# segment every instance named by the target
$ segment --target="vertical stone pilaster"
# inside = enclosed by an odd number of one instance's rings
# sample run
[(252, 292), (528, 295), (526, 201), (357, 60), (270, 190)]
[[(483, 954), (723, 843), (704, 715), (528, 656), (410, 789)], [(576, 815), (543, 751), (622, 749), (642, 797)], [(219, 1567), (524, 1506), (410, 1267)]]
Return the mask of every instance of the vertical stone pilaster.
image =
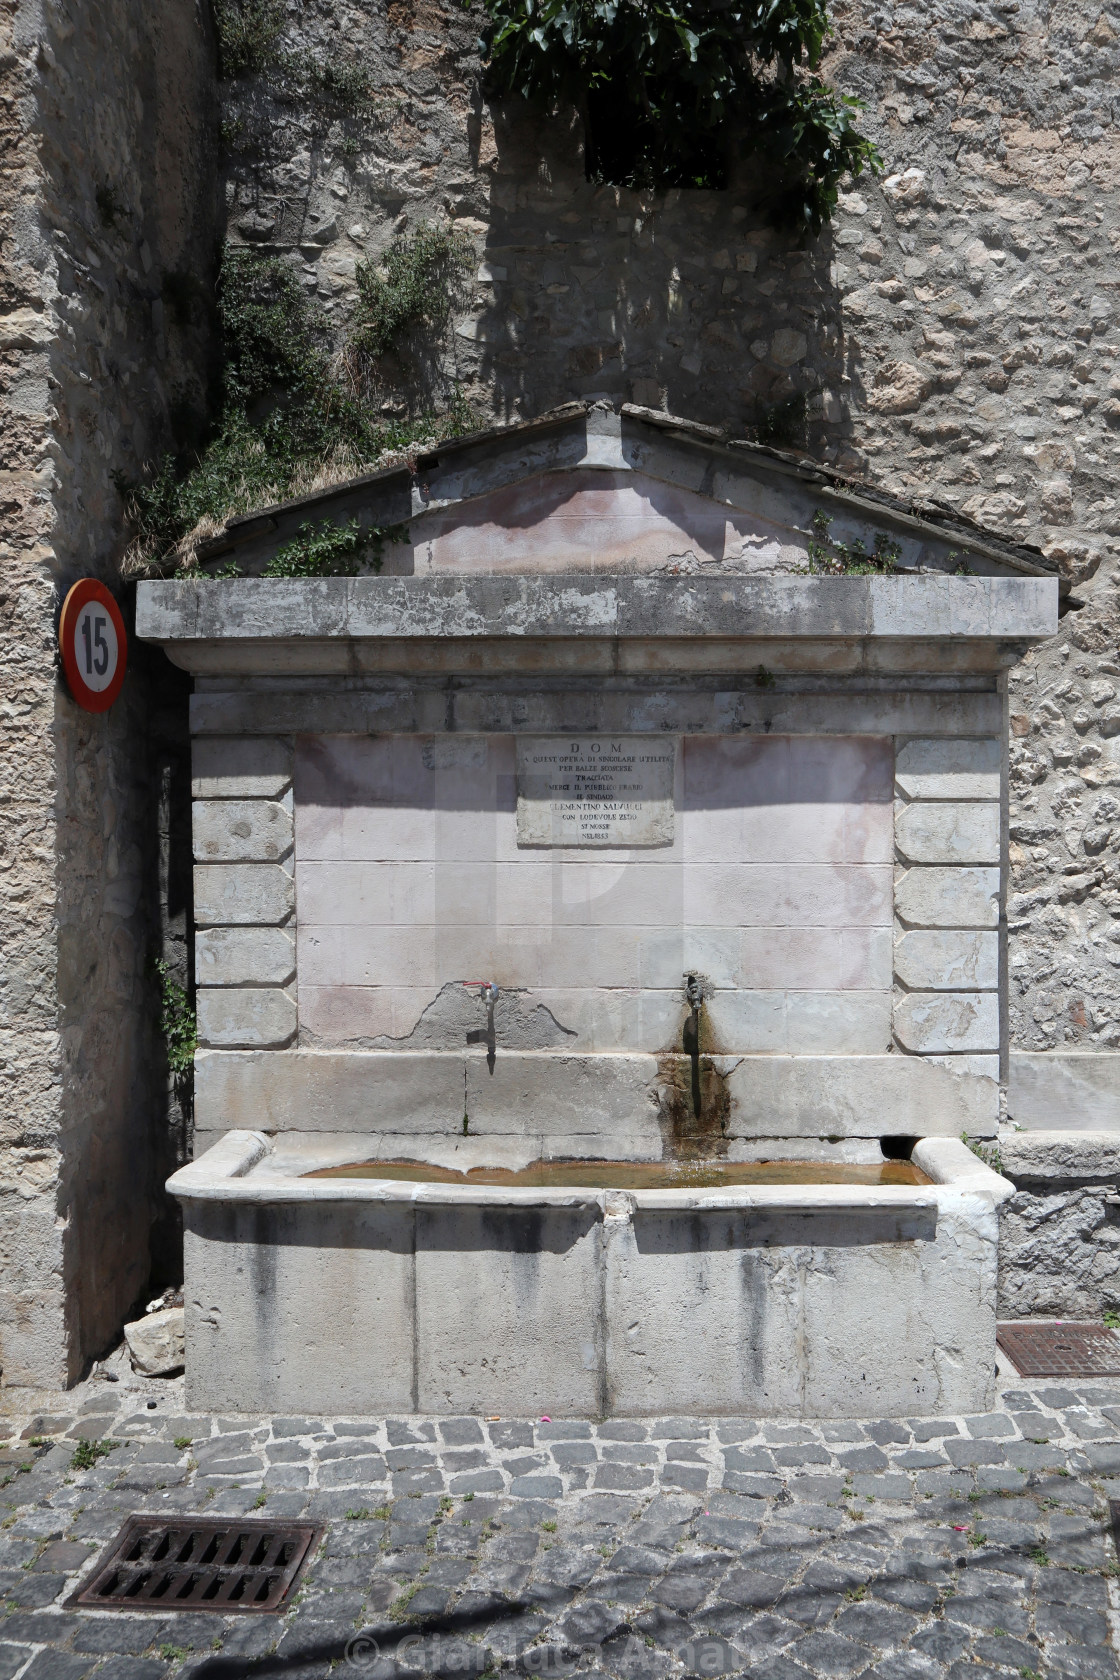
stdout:
[(999, 1007), (1000, 745), (995, 738), (959, 738), (900, 740), (897, 750), (895, 832), (896, 854), (894, 984), (894, 1037), (898, 1048), (992, 1080), (993, 1128), (997, 1119), (1000, 1038)]
[(294, 921), (292, 747), (290, 739), (272, 736), (202, 737), (194, 743), (193, 771), (196, 920), (196, 998), (199, 1044), (205, 1048), (236, 1049), (280, 1048), (293, 1042), (297, 1030)]

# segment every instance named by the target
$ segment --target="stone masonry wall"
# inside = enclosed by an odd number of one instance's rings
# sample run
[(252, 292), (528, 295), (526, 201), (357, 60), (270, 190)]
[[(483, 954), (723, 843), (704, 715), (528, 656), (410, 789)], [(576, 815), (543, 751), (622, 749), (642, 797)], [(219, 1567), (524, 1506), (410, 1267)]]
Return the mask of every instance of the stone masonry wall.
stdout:
[(156, 917), (158, 771), (149, 728), (160, 707), (163, 666), (140, 648), (117, 707), (97, 718), (73, 706), (54, 667), (57, 608), (70, 582), (92, 572), (113, 583), (126, 535), (114, 470), (133, 475), (166, 444), (168, 408), (205, 358), (206, 316), (170, 323), (162, 294), (170, 272), (207, 270), (212, 258), (211, 55), (205, 14), (188, 0), (152, 9), (117, 0), (92, 8), (73, 0), (11, 0), (0, 15), (0, 75), (3, 79), (0, 199), (6, 230), (0, 261), (0, 417), (5, 445), (0, 550), (0, 693), (5, 738), (0, 763), (0, 1357), (5, 1383), (62, 1384), (109, 1344), (148, 1278), (154, 1183), (167, 1103), (155, 1032), (156, 1002), (150, 966)]
[(289, 254), (344, 341), (358, 258), (379, 255), (406, 225), (448, 217), (475, 242), (479, 265), (446, 344), (421, 367), (405, 365), (406, 398), (444, 397), (456, 381), (483, 419), (530, 415), (577, 395), (600, 394), (665, 409), (742, 433), (769, 406), (799, 392), (808, 399), (811, 452), (897, 492), (954, 506), (1010, 537), (1039, 544), (1075, 583), (1084, 606), (1013, 677), (1011, 1037), (1019, 1048), (1120, 1046), (1120, 904), (1115, 885), (1120, 780), (1115, 543), (1120, 524), (1112, 483), (1120, 448), (1119, 105), (1120, 7), (1095, 0), (931, 0), (921, 6), (838, 0), (827, 73), (868, 103), (863, 125), (882, 147), (886, 176), (845, 193), (831, 230), (803, 251), (757, 221), (743, 193), (674, 192), (650, 198), (584, 181), (579, 123), (569, 114), (490, 107), (480, 90), (476, 19), (453, 0), (328, 0), (316, 8), (289, 8), (287, 47), (366, 67), (381, 91), (374, 117), (342, 119), (278, 98), (267, 78), (224, 88), (225, 134), (233, 140), (224, 173), (230, 238)]
[(1120, 1152), (1115, 1135), (1081, 1134), (1073, 1138), (1027, 1133), (1005, 1136), (1001, 1145), (1001, 1171), (1015, 1184), (1016, 1194), (1001, 1207), (998, 1311), (1001, 1317), (1051, 1316), (1093, 1319), (1120, 1307)]

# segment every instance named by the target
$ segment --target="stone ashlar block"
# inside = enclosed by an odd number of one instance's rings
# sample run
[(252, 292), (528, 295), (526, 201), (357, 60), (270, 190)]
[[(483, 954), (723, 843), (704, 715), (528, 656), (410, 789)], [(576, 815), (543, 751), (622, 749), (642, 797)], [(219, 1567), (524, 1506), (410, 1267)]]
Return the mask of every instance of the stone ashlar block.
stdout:
[(910, 990), (942, 990), (946, 991), (995, 989), (998, 984), (998, 938), (996, 934), (956, 930), (910, 930), (895, 945), (894, 968), (897, 978)]
[[(560, 1415), (590, 1416), (598, 1411), (601, 1382), (601, 1347), (585, 1306), (601, 1294), (600, 1221), (596, 1210), (586, 1206), (542, 1208), (418, 1207), (415, 1211), (415, 1341), (419, 1411), (440, 1412), (453, 1392), (457, 1411), (486, 1413), (496, 1392), (509, 1396), (507, 1415), (534, 1415), (545, 1378), (552, 1408)], [(542, 1356), (547, 1346), (547, 1377), (533, 1358), (526, 1359), (521, 1331), (527, 1323), (540, 1328)], [(524, 1255), (531, 1244), (532, 1264), (526, 1268)], [(445, 1311), (448, 1301), (455, 1301), (455, 1313)]]
[[(462, 733), (566, 732), (574, 726), (586, 733), (649, 729), (649, 699), (647, 690), (550, 687), (531, 692), (511, 681), (508, 688), (480, 692), (390, 686), (382, 673), (370, 676), (370, 687), (359, 690), (318, 689), (202, 691), (191, 697), (190, 722), (195, 734), (423, 734), (450, 729)], [(790, 735), (954, 736), (984, 734), (1000, 728), (1002, 701), (996, 693), (920, 691), (852, 694), (840, 708), (831, 694), (737, 692), (731, 711), (726, 693), (699, 694), (669, 689), (658, 697), (657, 731), (673, 730), (688, 734), (725, 732), (730, 721), (737, 730)], [(741, 660), (752, 675), (760, 661), (778, 670), (772, 647), (761, 643)], [(653, 669), (665, 672), (664, 655)]]
[(1007, 1107), (1009, 1119), (1029, 1130), (1106, 1132), (1120, 1134), (1120, 1053), (1113, 1051), (1059, 1052), (1028, 1052), (1012, 1050), (1010, 1057)]
[(1120, 1177), (1120, 1132), (1090, 1130), (1068, 1131), (1005, 1132), (1001, 1137), (1000, 1148), (1003, 1174), (1017, 1183), (1081, 1184), (1094, 1180), (1101, 1181), (1110, 1189)]
[(279, 864), (215, 864), (194, 866), (194, 917), (196, 926), (223, 925), (278, 925), (289, 920), (295, 911), (295, 887), (293, 877)]
[(888, 1050), (890, 1038), (890, 993), (886, 989), (853, 991), (718, 991), (707, 1004), (708, 1023), (713, 1042), (728, 1053), (785, 1052), (811, 1054), (874, 1054)]
[[(189, 1406), (238, 1410), (249, 1394), (260, 1395), (269, 1409), (313, 1413), (330, 1391), (330, 1406), (362, 1415), (375, 1393), (391, 1413), (412, 1409), (413, 1265), (411, 1212), (399, 1205), (228, 1207), (213, 1203), (195, 1203), (185, 1223), (184, 1259), (190, 1281), (186, 1309), (187, 1346), (193, 1349), (187, 1381)], [(299, 1359), (277, 1358), (275, 1345), (260, 1333), (260, 1310), (265, 1301), (270, 1312), (283, 1302), (284, 1334)], [(222, 1289), (234, 1274), (256, 1280), (249, 1288)], [(330, 1254), (331, 1288), (324, 1293), (324, 1256)], [(221, 1299), (221, 1314), (208, 1313), (205, 1303)], [(341, 1347), (351, 1351), (345, 1362), (338, 1360)]]
[(909, 926), (936, 928), (997, 928), (999, 919), (999, 868), (967, 868), (926, 867), (910, 869), (895, 882), (895, 914)]
[(200, 861), (241, 861), (274, 862), (286, 857), (291, 850), (293, 841), (293, 823), (290, 805), (263, 800), (196, 801), (193, 807), (194, 856)]
[(277, 735), (226, 737), (198, 737), (192, 743), (192, 795), (194, 799), (272, 798), (282, 795), (292, 781), (292, 749), (291, 742)]
[(915, 864), (947, 865), (998, 864), (1000, 852), (1000, 815), (997, 803), (917, 802), (903, 807), (896, 813), (895, 834), (897, 848), (904, 858)]
[(295, 978), (295, 943), (293, 935), (281, 928), (257, 927), (236, 928), (212, 928), (198, 934), (195, 945), (196, 981), (199, 986), (283, 986)]
[(201, 1046), (229, 1048), (279, 1048), (289, 1044), (295, 1035), (297, 1024), (296, 1000), (280, 988), (202, 988), (196, 995), (198, 1040)]
[(461, 1133), (464, 1110), (464, 1070), (462, 1054), (293, 1050), (237, 1053), (216, 1050), (198, 1053), (195, 1070), (195, 1117), (198, 1130), (238, 1128), (272, 1131), (355, 1132)]
[(998, 1053), (989, 1053), (946, 1055), (934, 1055), (924, 1058), (928, 1064), (943, 1066), (949, 1069), (958, 1076), (968, 1074), (995, 1084), (1000, 1079), (1000, 1059)]
[(997, 1051), (999, 1047), (998, 995), (994, 993), (915, 993), (906, 994), (897, 1000), (894, 1015), (895, 1033), (904, 1048), (917, 1054), (936, 1053)]
[(465, 1104), (470, 1131), (487, 1135), (532, 1133), (589, 1137), (639, 1139), (655, 1154), (661, 1145), (658, 1126), (657, 1059), (650, 1055), (566, 1055), (547, 1052), (498, 1052), (492, 1073), (484, 1053), (477, 1051), (465, 1058), (466, 1081)]
[(935, 1065), (920, 1057), (894, 1053), (877, 1055), (793, 1056), (765, 1055), (716, 1059), (724, 1074), (731, 1107), (728, 1134), (735, 1139), (758, 1136), (876, 1138), (883, 1134), (957, 1137), (965, 1130), (974, 1135), (993, 1135), (998, 1117), (998, 1089), (990, 1079), (974, 1077), (967, 1071)]
[(990, 738), (974, 739), (927, 738), (908, 740), (898, 748), (896, 763), (896, 782), (911, 800), (998, 800), (1000, 795), (1001, 750), (999, 740)]
[[(416, 1154), (423, 1143), (462, 1143), (465, 1113), (471, 1139), (522, 1140), (532, 1153), (658, 1155), (660, 1147), (659, 1061), (655, 1056), (499, 1052), (491, 1075), (484, 1051), (444, 1052), (202, 1049), (195, 1060), (196, 1129), (205, 1134), (240, 1128), (276, 1132), (381, 1136), (382, 1152)], [(995, 1130), (997, 1088), (991, 1078), (975, 1076), (971, 1057), (942, 1068), (914, 1055), (767, 1055), (715, 1058), (730, 1100), (729, 1137), (877, 1137), (884, 1132), (908, 1135), (991, 1135)], [(199, 999), (244, 995), (206, 991)]]

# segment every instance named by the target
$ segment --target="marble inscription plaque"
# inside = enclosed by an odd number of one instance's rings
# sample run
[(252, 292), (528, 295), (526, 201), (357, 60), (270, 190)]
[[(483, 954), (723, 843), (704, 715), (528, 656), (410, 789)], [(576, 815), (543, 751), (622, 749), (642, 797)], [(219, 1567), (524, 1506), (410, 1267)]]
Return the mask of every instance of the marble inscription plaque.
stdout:
[(519, 736), (517, 742), (517, 842), (520, 847), (650, 847), (671, 844), (674, 836), (673, 782), (676, 744), (673, 738), (608, 734), (591, 736)]

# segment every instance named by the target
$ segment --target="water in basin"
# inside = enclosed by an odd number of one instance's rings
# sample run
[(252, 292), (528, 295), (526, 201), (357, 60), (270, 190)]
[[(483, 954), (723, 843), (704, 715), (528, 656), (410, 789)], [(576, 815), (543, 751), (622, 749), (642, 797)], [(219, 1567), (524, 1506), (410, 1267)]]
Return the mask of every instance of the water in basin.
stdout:
[(464, 1172), (405, 1159), (351, 1163), (319, 1169), (301, 1176), (313, 1179), (364, 1178), (452, 1184), (538, 1188), (579, 1186), (600, 1189), (696, 1189), (759, 1185), (806, 1185), (839, 1184), (867, 1186), (928, 1184), (932, 1181), (910, 1161), (898, 1160), (854, 1164), (788, 1160), (741, 1162), (702, 1160), (656, 1161), (538, 1160), (523, 1168), (477, 1167)]

